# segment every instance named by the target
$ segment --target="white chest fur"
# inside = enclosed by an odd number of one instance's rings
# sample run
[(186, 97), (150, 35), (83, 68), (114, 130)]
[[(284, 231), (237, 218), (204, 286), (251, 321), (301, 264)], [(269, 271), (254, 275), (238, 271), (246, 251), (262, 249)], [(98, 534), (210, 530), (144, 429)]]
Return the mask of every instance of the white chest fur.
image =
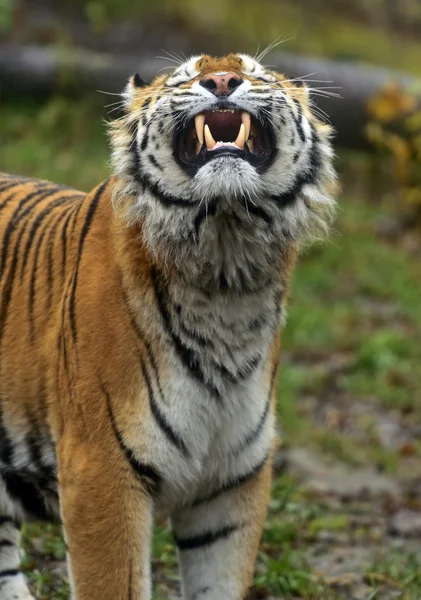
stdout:
[(160, 288), (156, 291), (164, 326), (161, 335), (166, 354), (166, 376), (161, 382), (162, 402), (160, 409), (168, 428), (151, 418), (142, 429), (142, 456), (162, 474), (163, 483), (158, 504), (163, 508), (181, 505), (203, 495), (234, 477), (240, 477), (265, 459), (271, 446), (273, 430), (273, 419), (269, 412), (270, 376), (268, 372), (268, 354), (279, 320), (280, 290), (269, 289), (243, 297), (221, 293), (210, 298), (203, 293), (181, 285)]

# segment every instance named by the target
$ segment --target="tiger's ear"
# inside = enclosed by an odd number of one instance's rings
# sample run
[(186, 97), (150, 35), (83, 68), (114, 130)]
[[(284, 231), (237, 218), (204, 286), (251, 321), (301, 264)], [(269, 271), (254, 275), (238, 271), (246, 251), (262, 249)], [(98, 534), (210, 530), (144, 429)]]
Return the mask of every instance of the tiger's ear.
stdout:
[(134, 87), (141, 88), (145, 87), (149, 85), (145, 80), (140, 77), (138, 73), (135, 73), (132, 78), (132, 83)]

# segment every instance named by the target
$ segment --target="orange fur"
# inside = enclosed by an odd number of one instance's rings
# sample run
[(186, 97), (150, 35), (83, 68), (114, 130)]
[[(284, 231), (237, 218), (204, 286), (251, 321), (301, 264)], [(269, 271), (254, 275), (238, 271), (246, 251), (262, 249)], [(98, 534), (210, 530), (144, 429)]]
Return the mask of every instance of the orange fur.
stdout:
[[(152, 271), (158, 266), (164, 283), (173, 277), (173, 264), (159, 264), (159, 260), (142, 241), (142, 224), (136, 221), (127, 226), (126, 213), (132, 197), (120, 198), (127, 182), (119, 176), (112, 177), (87, 195), (34, 180), (4, 177), (0, 177), (0, 388), (3, 424), (13, 437), (34, 430), (52, 438), (57, 453), (61, 514), (68, 546), (75, 599), (80, 600), (149, 599), (150, 583), (148, 570), (154, 494), (159, 485), (151, 472), (136, 473), (131, 460), (160, 450), (148, 448), (143, 440), (152, 412), (148, 397), (148, 382), (140, 365), (150, 362), (153, 354), (162, 382), (171, 378), (171, 363), (160, 335)], [(243, 598), (252, 580), (254, 562), (269, 499), (271, 462), (270, 456), (263, 467), (232, 493), (245, 525), (236, 536), (236, 566)], [(130, 142), (130, 124), (138, 121), (146, 101), (153, 104), (163, 91), (168, 76), (161, 76), (129, 101), (127, 121), (112, 124), (114, 144), (124, 146)], [(271, 389), (270, 414), (275, 413), (276, 381), (280, 348), (280, 325), (275, 332), (263, 371), (262, 394)], [(195, 67), (201, 72), (192, 81), (219, 70), (242, 74), (242, 58), (232, 54), (220, 59), (202, 56)], [(278, 281), (286, 297), (299, 246), (293, 241), (275, 258)], [(175, 534), (189, 516), (182, 502), (172, 516)], [(305, 111), (309, 110), (302, 94), (297, 96)], [(136, 458), (123, 449), (136, 447)], [(191, 81), (178, 86), (180, 91), (191, 86)], [(118, 197), (121, 201), (113, 208), (113, 200)]]

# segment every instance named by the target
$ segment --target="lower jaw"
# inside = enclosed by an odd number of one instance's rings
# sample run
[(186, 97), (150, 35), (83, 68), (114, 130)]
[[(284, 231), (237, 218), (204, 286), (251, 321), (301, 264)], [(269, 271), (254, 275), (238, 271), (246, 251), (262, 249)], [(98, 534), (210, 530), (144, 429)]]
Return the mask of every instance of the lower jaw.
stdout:
[(175, 155), (176, 160), (185, 171), (192, 176), (196, 174), (200, 168), (218, 159), (233, 160), (241, 160), (253, 167), (260, 174), (265, 172), (273, 162), (275, 154), (274, 152), (263, 158), (257, 156), (246, 150), (230, 150), (229, 148), (212, 151), (204, 150), (203, 147), (193, 162), (187, 162), (183, 160), (177, 155)]

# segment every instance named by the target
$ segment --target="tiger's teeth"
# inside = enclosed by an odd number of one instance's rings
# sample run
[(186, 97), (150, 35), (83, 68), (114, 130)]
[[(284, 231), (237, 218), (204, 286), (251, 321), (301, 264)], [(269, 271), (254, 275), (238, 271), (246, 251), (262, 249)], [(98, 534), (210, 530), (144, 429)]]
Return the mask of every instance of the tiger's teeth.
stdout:
[(246, 141), (249, 139), (251, 123), (251, 118), (249, 113), (247, 112), (242, 112), (241, 115), (241, 120), (245, 127), (245, 137)]
[(197, 138), (201, 148), (202, 144), (203, 146), (204, 138), (204, 133), (205, 115), (203, 114), (197, 114), (195, 118), (195, 126)]
[(253, 138), (249, 138), (247, 141), (248, 149), (249, 147), (250, 152), (253, 152), (253, 147), (254, 145)]
[(216, 142), (211, 134), (209, 126), (206, 124), (204, 127), (204, 134), (206, 145), (208, 150), (212, 150), (216, 144)]
[(241, 149), (244, 149), (244, 147), (246, 140), (246, 129), (244, 123), (242, 123), (236, 140), (235, 140), (234, 144)]

